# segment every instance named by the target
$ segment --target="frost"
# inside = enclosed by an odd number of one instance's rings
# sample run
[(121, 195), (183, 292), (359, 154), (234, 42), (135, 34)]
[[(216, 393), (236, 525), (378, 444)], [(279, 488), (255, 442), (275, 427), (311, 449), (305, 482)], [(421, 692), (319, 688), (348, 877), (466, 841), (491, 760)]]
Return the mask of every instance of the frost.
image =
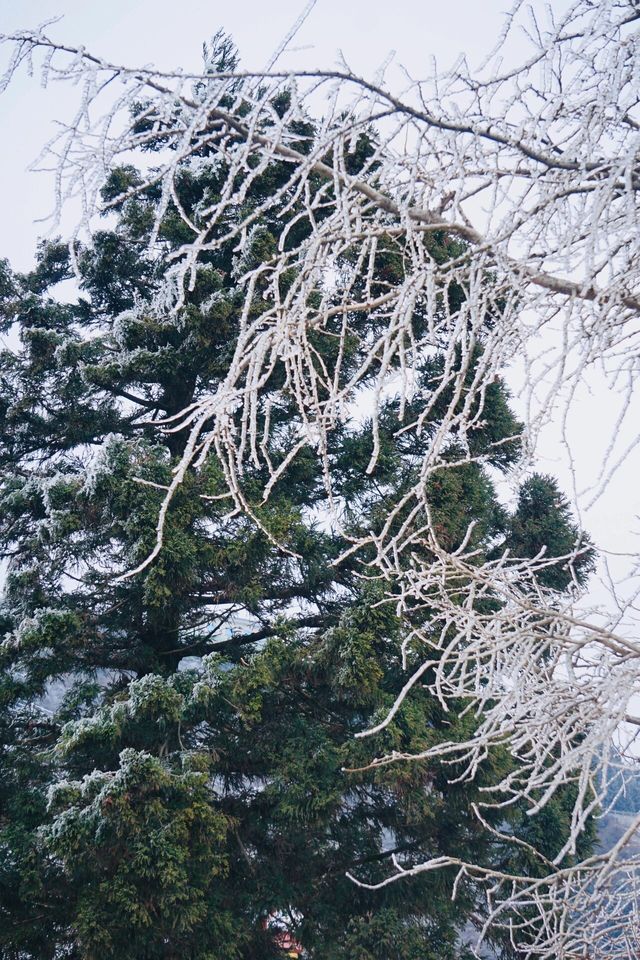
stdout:
[[(562, 598), (539, 585), (538, 576), (550, 562), (542, 552), (532, 560), (508, 555), (481, 562), (471, 546), (472, 527), (455, 549), (443, 544), (428, 499), (429, 481), (439, 471), (473, 460), (473, 439), (490, 385), (511, 368), (522, 372), (525, 458), (518, 468), (522, 477), (531, 466), (541, 431), (551, 418), (564, 423), (567, 447), (571, 445), (568, 412), (593, 368), (602, 371), (608, 398), (618, 398), (611, 443), (591, 496), (597, 497), (639, 442), (637, 427), (625, 449), (617, 446), (640, 372), (640, 260), (638, 63), (640, 14), (633, 0), (578, 0), (559, 11), (516, 3), (494, 50), (473, 74), (463, 57), (452, 70), (393, 93), (383, 74), (371, 84), (344, 67), (297, 76), (288, 73), (207, 75), (193, 94), (184, 75), (123, 68), (49, 40), (40, 30), (7, 38), (14, 51), (7, 82), (25, 57), (44, 52), (47, 75), (70, 79), (83, 91), (77, 122), (64, 126), (48, 151), (59, 172), (58, 215), (67, 199), (80, 197), (87, 227), (107, 171), (149, 144), (128, 117), (131, 103), (152, 100), (157, 122), (174, 131), (156, 159), (162, 197), (149, 253), (158, 255), (158, 227), (186, 165), (199, 169), (194, 153), (214, 154), (227, 176), (218, 199), (181, 218), (189, 235), (151, 306), (158, 313), (180, 310), (198, 275), (202, 255), (233, 241), (241, 300), (235, 353), (219, 387), (163, 427), (187, 432), (186, 450), (158, 515), (156, 547), (141, 570), (159, 554), (169, 502), (186, 474), (216, 453), (236, 509), (252, 514), (239, 478), (248, 463), (266, 470), (265, 499), (296, 453), (307, 444), (322, 461), (331, 523), (341, 531), (341, 502), (333, 488), (327, 439), (336, 428), (346, 429), (365, 399), (371, 413), (372, 473), (380, 455), (378, 420), (385, 396), (399, 396), (398, 433), (411, 431), (430, 440), (414, 488), (390, 508), (382, 527), (355, 540), (343, 529), (346, 555), (367, 557), (362, 573), (389, 584), (389, 598), (404, 621), (404, 649), (423, 649), (425, 662), (407, 681), (395, 711), (417, 683), (426, 683), (446, 710), (463, 701), (477, 720), (466, 742), (437, 743), (424, 751), (422, 760), (458, 761), (471, 781), (488, 752), (499, 746), (518, 759), (518, 772), (483, 792), (483, 805), (522, 801), (539, 810), (568, 782), (576, 788), (569, 843), (538, 877), (510, 877), (446, 854), (406, 868), (397, 857), (385, 885), (421, 872), (451, 867), (485, 885), (490, 923), (506, 928), (515, 949), (539, 960), (578, 956), (624, 960), (638, 951), (640, 861), (630, 846), (638, 821), (612, 850), (576, 863), (575, 843), (620, 767), (636, 761), (634, 700), (640, 692), (636, 597), (614, 589), (617, 606), (612, 611), (585, 609), (577, 584)], [(263, 416), (266, 385), (276, 364), (283, 369), (282, 401), (297, 404), (300, 441), (277, 468), (269, 461), (270, 416)], [(245, 203), (253, 184), (276, 159), (286, 165), (288, 180), (254, 209)], [(284, 225), (280, 245), (265, 261), (253, 265), (250, 252), (265, 214)], [(323, 116), (305, 150), (298, 150), (291, 125), (307, 121), (322, 96)], [(394, 245), (403, 268), (379, 284), (376, 265), (385, 245)], [(313, 347), (323, 336), (338, 344), (336, 369), (324, 370)], [(421, 395), (417, 389), (424, 359), (441, 353), (444, 366)], [(348, 163), (362, 131), (377, 130), (356, 174)], [(150, 680), (133, 694), (139, 709), (165, 694)], [(510, 39), (518, 31), (528, 38), (530, 57), (514, 62)], [(447, 237), (451, 254), (443, 263), (433, 256), (432, 234)], [(98, 94), (116, 76), (123, 90), (115, 105)], [(371, 323), (363, 340), (353, 318), (365, 315)], [(288, 93), (290, 106), (279, 114), (273, 100)], [(357, 364), (348, 354), (352, 342), (361, 344)], [(142, 182), (117, 200), (128, 199), (149, 184)], [(393, 755), (375, 760), (376, 766), (405, 759)], [(289, 242), (301, 222), (303, 240)]]
[(119, 453), (126, 442), (124, 437), (120, 434), (111, 433), (105, 435), (102, 445), (97, 451), (86, 466), (84, 479), (81, 491), (88, 497), (94, 496), (98, 485), (103, 476), (110, 476), (112, 471), (112, 462), (115, 456)]

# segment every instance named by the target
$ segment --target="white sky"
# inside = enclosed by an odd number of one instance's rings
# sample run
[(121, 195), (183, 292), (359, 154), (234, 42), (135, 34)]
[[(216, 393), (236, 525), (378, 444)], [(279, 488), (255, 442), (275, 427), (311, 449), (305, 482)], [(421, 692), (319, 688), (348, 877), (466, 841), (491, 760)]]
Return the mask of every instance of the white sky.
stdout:
[[(263, 67), (306, 5), (306, 0), (238, 0), (234, 3), (205, 0), (0, 0), (0, 33), (35, 25), (61, 14), (64, 20), (49, 30), (57, 39), (81, 44), (111, 60), (132, 65), (152, 63), (164, 68), (200, 69), (202, 43), (221, 27), (235, 39), (244, 67)], [(479, 62), (496, 41), (509, 0), (380, 0), (319, 0), (280, 63), (283, 67), (331, 67), (340, 50), (355, 71), (371, 76), (393, 49), (397, 60), (416, 78), (428, 74), (432, 55), (444, 69), (464, 50), (471, 63)], [(0, 190), (0, 254), (21, 270), (29, 268), (37, 237), (45, 229), (34, 221), (47, 215), (52, 205), (51, 178), (25, 170), (54, 130), (53, 121), (71, 116), (75, 104), (74, 91), (58, 85), (42, 91), (37, 81), (23, 75), (0, 97), (0, 135), (2, 139)], [(598, 544), (615, 551), (638, 550), (634, 529), (638, 531), (640, 454), (637, 450), (631, 462), (612, 481), (606, 493), (582, 518)], [(576, 409), (572, 430), (572, 446), (581, 488), (595, 481), (610, 437), (612, 406), (595, 377), (595, 396), (584, 395)], [(540, 469), (558, 476), (567, 493), (572, 490), (566, 457), (553, 427), (548, 430), (541, 448)], [(543, 0), (534, 0), (534, 6), (543, 11)]]
[[(49, 30), (58, 39), (83, 45), (112, 61), (136, 65), (152, 63), (164, 68), (201, 69), (201, 45), (221, 27), (234, 38), (246, 68), (264, 66), (305, 7), (308, 0), (223, 0), (31, 0), (0, 0), (0, 33), (36, 25), (61, 14), (64, 20)], [(292, 44), (294, 52), (282, 55), (281, 66), (334, 66), (339, 48), (355, 70), (371, 76), (392, 50), (414, 76), (426, 75), (432, 55), (445, 67), (462, 51), (484, 53), (495, 41), (508, 0), (456, 0), (448, 4), (431, 0), (319, 0)], [(30, 264), (36, 236), (44, 229), (33, 222), (48, 213), (51, 205), (51, 185), (43, 175), (27, 175), (25, 170), (54, 131), (52, 120), (73, 116), (75, 92), (60, 84), (41, 91), (39, 83), (22, 74), (0, 99), (0, 129), (3, 143), (11, 148), (2, 150), (0, 253), (22, 270)]]

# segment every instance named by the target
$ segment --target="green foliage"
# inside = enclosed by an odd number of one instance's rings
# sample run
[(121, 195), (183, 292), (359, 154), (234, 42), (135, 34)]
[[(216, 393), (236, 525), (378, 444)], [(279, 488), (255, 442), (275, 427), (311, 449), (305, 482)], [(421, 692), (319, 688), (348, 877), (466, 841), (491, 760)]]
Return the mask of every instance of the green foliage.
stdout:
[(99, 958), (187, 956), (205, 960), (234, 956), (228, 945), (234, 940), (234, 920), (224, 905), (220, 890), (229, 867), (224, 847), (230, 821), (211, 805), (205, 773), (172, 773), (157, 757), (129, 748), (120, 753), (118, 768), (112, 773), (93, 772), (79, 781), (57, 783), (50, 792), (49, 809), (61, 812), (41, 834), (42, 846), (59, 860), (77, 892), (74, 925), (82, 957)]
[[(541, 557), (547, 564), (538, 574), (538, 579), (546, 586), (556, 590), (566, 589), (572, 582), (583, 583), (593, 568), (594, 552), (587, 535), (580, 532), (572, 521), (570, 507), (566, 498), (561, 493), (554, 479), (547, 476), (533, 476), (522, 485), (516, 510), (505, 545), (515, 557)], [(553, 558), (564, 558), (564, 562), (558, 561)], [(579, 554), (574, 558), (576, 550)]]
[[(149, 555), (162, 496), (185, 446), (184, 432), (160, 432), (155, 421), (174, 416), (220, 384), (235, 346), (244, 291), (238, 286), (239, 271), (270, 256), (288, 226), (262, 213), (239, 258), (233, 240), (205, 254), (181, 311), (166, 317), (153, 307), (153, 294), (186, 230), (173, 203), (165, 211), (156, 255), (144, 253), (160, 198), (154, 188), (142, 193), (136, 169), (126, 167), (112, 172), (102, 193), (117, 215), (117, 227), (96, 232), (91, 245), (76, 249), (80, 292), (77, 303), (57, 303), (51, 288), (71, 275), (68, 249), (58, 241), (41, 245), (33, 272), (17, 276), (0, 263), (0, 307), (4, 329), (14, 328), (20, 347), (0, 353), (0, 532), (8, 572), (0, 614), (0, 860), (0, 958), (6, 960), (73, 958), (263, 960), (280, 955), (264, 920), (283, 916), (315, 960), (460, 960), (467, 955), (460, 935), (477, 905), (477, 891), (468, 883), (452, 905), (449, 873), (430, 873), (371, 894), (352, 885), (347, 870), (371, 882), (388, 876), (392, 851), (409, 864), (444, 852), (485, 862), (507, 862), (514, 852), (497, 848), (472, 813), (479, 788), (506, 772), (510, 761), (498, 752), (488, 757), (474, 785), (455, 783), (456, 767), (416, 763), (370, 768), (371, 757), (393, 750), (416, 752), (437, 741), (467, 736), (474, 719), (448, 713), (420, 687), (381, 734), (367, 741), (353, 735), (385, 715), (406, 680), (399, 656), (401, 627), (386, 596), (362, 579), (355, 559), (333, 566), (343, 544), (316, 519), (325, 498), (321, 466), (311, 449), (298, 454), (263, 505), (264, 469), (251, 466), (242, 479), (244, 495), (259, 521), (229, 512), (222, 468), (213, 454), (200, 472), (189, 471), (167, 514), (163, 552), (140, 577), (118, 578)], [(520, 426), (510, 411), (505, 386), (497, 380), (487, 391), (467, 448), (476, 461), (435, 473), (428, 486), (438, 534), (445, 547), (455, 547), (475, 520), (472, 544), (480, 557), (508, 549), (516, 556), (566, 556), (578, 541), (586, 550), (571, 566), (549, 564), (538, 576), (557, 591), (585, 577), (592, 559), (552, 481), (538, 476), (525, 483), (513, 516), (498, 503), (486, 465), (505, 470), (517, 456)], [(381, 527), (390, 503), (416, 483), (416, 468), (451, 397), (441, 396), (422, 432), (397, 435), (398, 406), (390, 401), (380, 413), (380, 457), (372, 475), (365, 474), (373, 443), (368, 425), (343, 426), (330, 437), (330, 466), (353, 533)], [(213, 158), (183, 170), (177, 184), (178, 201), (195, 220), (221, 189), (225, 173)], [(281, 463), (301, 426), (293, 403), (276, 391), (285, 380), (277, 365), (267, 390), (272, 399), (270, 461)], [(286, 183), (287, 169), (274, 161), (246, 192), (244, 216)], [(567, 809), (553, 806), (538, 820), (513, 812), (513, 830), (563, 835)], [(392, 239), (381, 243), (375, 278), (382, 287), (403, 271), (402, 251)], [(346, 374), (361, 360), (362, 344), (380, 321), (361, 313), (345, 353)], [(407, 418), (423, 410), (443, 361), (435, 356), (426, 364)], [(231, 45), (219, 36), (205, 54), (212, 73), (235, 61)], [(336, 328), (313, 344), (328, 369), (336, 362)], [(344, 160), (354, 173), (371, 150), (370, 130)], [(434, 235), (433, 256), (443, 260), (460, 251), (449, 237)], [(254, 626), (220, 643), (234, 612)], [(298, 244), (310, 227), (300, 218), (285, 242)], [(309, 150), (312, 123), (290, 131)], [(461, 438), (451, 437), (451, 456), (456, 458)], [(257, 288), (254, 312), (264, 306)], [(416, 334), (426, 320), (416, 312)]]

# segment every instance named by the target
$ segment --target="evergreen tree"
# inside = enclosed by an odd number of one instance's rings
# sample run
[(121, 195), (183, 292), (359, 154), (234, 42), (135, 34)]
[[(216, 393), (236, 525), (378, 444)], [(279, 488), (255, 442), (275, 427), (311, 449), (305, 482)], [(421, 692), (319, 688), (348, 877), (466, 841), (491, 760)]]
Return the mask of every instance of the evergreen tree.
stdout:
[[(471, 883), (450, 903), (450, 873), (430, 873), (372, 894), (352, 885), (347, 870), (371, 881), (387, 875), (393, 852), (414, 863), (439, 853), (507, 862), (510, 854), (479, 826), (471, 807), (479, 789), (512, 762), (496, 750), (473, 785), (455, 782), (455, 766), (414, 764), (367, 768), (372, 757), (392, 750), (418, 752), (434, 741), (465, 736), (474, 718), (449, 714), (420, 689), (380, 735), (362, 742), (353, 735), (385, 715), (406, 679), (400, 660), (400, 623), (376, 584), (361, 580), (356, 557), (333, 567), (343, 542), (322, 523), (324, 492), (321, 465), (311, 450), (300, 451), (263, 505), (266, 471), (255, 466), (241, 480), (253, 514), (230, 513), (222, 469), (212, 453), (201, 470), (188, 472), (169, 509), (162, 552), (140, 576), (117, 579), (146, 558), (154, 543), (157, 511), (185, 444), (184, 433), (159, 431), (156, 421), (167, 420), (212, 390), (225, 374), (237, 338), (241, 267), (267, 259), (288, 225), (261, 214), (240, 258), (231, 241), (203, 255), (195, 284), (178, 313), (161, 316), (151, 299), (169, 259), (184, 240), (184, 225), (172, 203), (164, 213), (156, 257), (146, 251), (160, 193), (149, 189), (118, 204), (116, 225), (96, 233), (91, 244), (77, 249), (80, 294), (73, 304), (55, 299), (56, 284), (73, 276), (66, 244), (42, 244), (34, 271), (16, 276), (3, 264), (0, 281), (4, 328), (19, 337), (19, 348), (0, 355), (0, 527), (7, 572), (2, 608), (0, 751), (0, 956), (6, 960), (55, 957), (218, 960), (283, 956), (277, 925), (286, 926), (314, 959), (451, 960), (465, 956), (460, 934), (479, 903)], [(509, 548), (516, 555), (565, 556), (579, 539), (565, 503), (551, 479), (535, 477), (525, 485), (513, 516), (498, 504), (487, 467), (473, 461), (434, 476), (430, 497), (444, 541), (455, 546), (474, 519), (473, 544), (482, 554)], [(367, 425), (335, 428), (328, 457), (352, 534), (382, 525), (387, 505), (415, 481), (415, 465), (437, 425), (437, 414), (421, 435), (397, 436), (397, 408), (390, 400), (380, 415), (381, 456), (372, 475), (365, 474), (373, 443)], [(484, 414), (473, 436), (473, 455), (505, 471), (517, 456), (519, 425), (509, 410), (505, 386), (498, 381), (487, 391)], [(179, 175), (179, 201), (194, 219), (224, 182), (215, 156), (201, 155)], [(293, 402), (283, 400), (281, 370), (274, 369), (270, 459), (277, 465), (291, 448), (298, 424)], [(286, 168), (275, 160), (254, 183), (243, 202), (253, 209), (286, 181)], [(545, 585), (560, 590), (585, 577), (591, 560), (587, 549), (568, 573), (561, 565), (545, 568)], [(134, 168), (115, 169), (103, 193), (113, 199), (138, 183)], [(401, 256), (390, 239), (375, 264), (379, 275), (402, 269)], [(560, 847), (567, 815), (559, 806), (546, 814), (545, 828)], [(430, 357), (412, 403), (418, 411), (440, 360)], [(210, 56), (211, 70), (233, 63), (230, 44), (220, 40)], [(434, 255), (445, 258), (455, 252), (446, 236), (434, 235)], [(336, 361), (330, 337), (317, 348), (328, 368)], [(355, 168), (368, 147), (363, 135), (347, 160)], [(354, 320), (365, 336), (376, 320), (363, 314)], [(522, 809), (509, 812), (514, 828), (524, 832)], [(287, 233), (291, 245), (304, 237), (304, 222)], [(292, 133), (311, 139), (312, 125)]]

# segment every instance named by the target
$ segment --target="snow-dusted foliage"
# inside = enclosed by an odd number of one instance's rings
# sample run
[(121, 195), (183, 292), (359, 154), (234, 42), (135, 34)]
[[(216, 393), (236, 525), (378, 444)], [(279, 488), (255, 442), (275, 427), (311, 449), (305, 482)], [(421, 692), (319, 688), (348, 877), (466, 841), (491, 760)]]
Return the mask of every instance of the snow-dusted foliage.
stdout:
[[(265, 464), (271, 472), (264, 499), (304, 447), (324, 460), (329, 521), (340, 530), (343, 504), (333, 485), (327, 437), (356, 416), (371, 416), (371, 473), (381, 455), (377, 425), (389, 398), (398, 398), (397, 431), (427, 437), (418, 481), (399, 503), (391, 503), (380, 530), (354, 542), (345, 534), (345, 553), (363, 556), (362, 575), (381, 579), (405, 624), (405, 651), (424, 651), (424, 664), (408, 679), (400, 700), (417, 684), (428, 684), (443, 704), (475, 716), (466, 742), (436, 743), (420, 756), (462, 759), (469, 779), (490, 750), (504, 748), (520, 761), (515, 773), (486, 791), (486, 805), (527, 799), (533, 812), (546, 806), (564, 783), (576, 785), (571, 838), (552, 862), (526, 847), (536, 871), (511, 876), (442, 857), (405, 869), (400, 858), (387, 882), (450, 864), (485, 881), (492, 923), (509, 927), (515, 945), (530, 957), (630, 957), (638, 950), (638, 858), (631, 845), (640, 817), (614, 849), (577, 862), (576, 840), (633, 756), (634, 697), (640, 693), (640, 646), (627, 629), (634, 608), (588, 611), (574, 565), (589, 543), (583, 538), (557, 564), (541, 546), (534, 560), (513, 550), (481, 561), (470, 545), (472, 531), (449, 543), (433, 520), (429, 496), (433, 481), (460, 462), (498, 462), (509, 436), (479, 456), (475, 442), (492, 384), (511, 369), (526, 401), (522, 469), (533, 462), (540, 428), (551, 418), (562, 419), (589, 370), (597, 364), (604, 390), (620, 395), (618, 429), (633, 393), (639, 362), (640, 11), (633, 0), (578, 0), (556, 19), (538, 3), (539, 19), (518, 2), (494, 51), (475, 74), (462, 59), (453, 70), (393, 93), (382, 76), (372, 83), (343, 69), (309, 73), (212, 71), (199, 76), (119, 66), (34, 31), (4, 38), (13, 52), (5, 83), (23, 66), (42, 71), (42, 79), (76, 82), (80, 97), (77, 117), (46, 149), (57, 166), (57, 210), (71, 198), (81, 199), (86, 230), (93, 214), (154, 187), (162, 195), (157, 224), (172, 203), (184, 221), (185, 240), (155, 297), (157, 315), (180, 307), (185, 289), (197, 282), (202, 254), (233, 237), (237, 240), (237, 282), (242, 304), (236, 349), (221, 387), (159, 429), (187, 431), (190, 438), (159, 517), (156, 556), (172, 495), (187, 473), (215, 454), (222, 465), (236, 510), (249, 510), (241, 483), (245, 463)], [(174, 183), (189, 165), (216, 162), (225, 172), (225, 186), (191, 217), (182, 209)], [(298, 437), (278, 465), (270, 464), (266, 443), (277, 402), (297, 405)], [(277, 161), (289, 172), (287, 181), (245, 217), (242, 203), (252, 183)], [(144, 173), (117, 196), (102, 200), (100, 191), (110, 171), (140, 155)], [(265, 211), (288, 222), (278, 248), (266, 249), (255, 223)], [(526, 62), (513, 62), (512, 36), (524, 29), (531, 51)], [(316, 344), (325, 337), (335, 341), (335, 363), (329, 371)], [(608, 455), (599, 483), (624, 464), (624, 453)], [(365, 312), (371, 319), (365, 339), (352, 322)], [(449, 256), (434, 256), (433, 234), (447, 242)], [(162, 256), (162, 239), (155, 231), (150, 253)], [(407, 759), (393, 754), (372, 761), (382, 765)], [(559, 570), (566, 581), (560, 594), (552, 581)], [(276, 369), (285, 371), (277, 391), (272, 382)]]

